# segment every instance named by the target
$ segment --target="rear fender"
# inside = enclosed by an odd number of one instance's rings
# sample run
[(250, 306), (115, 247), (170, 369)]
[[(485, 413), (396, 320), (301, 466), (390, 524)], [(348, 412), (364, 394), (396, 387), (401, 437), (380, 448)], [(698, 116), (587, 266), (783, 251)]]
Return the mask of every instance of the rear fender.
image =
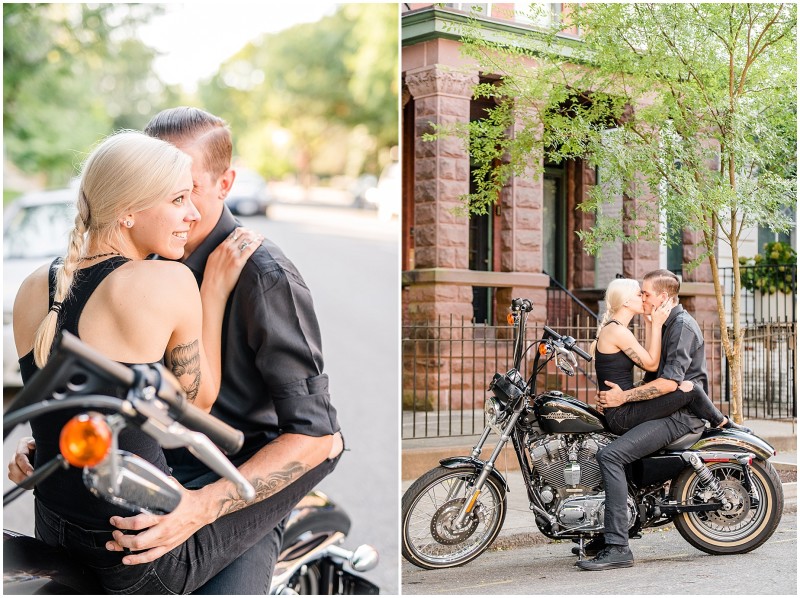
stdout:
[(735, 452), (749, 452), (755, 454), (757, 458), (767, 460), (777, 454), (774, 448), (768, 443), (757, 436), (739, 430), (715, 429), (705, 431), (701, 438), (688, 450), (701, 451), (710, 451), (729, 450)]
[[(470, 466), (475, 468), (479, 473), (483, 471), (485, 464), (485, 462), (472, 457), (449, 457), (440, 461), (440, 466), (450, 469), (454, 469), (465, 466)], [(492, 469), (489, 475), (499, 483), (508, 493), (509, 487), (504, 477), (496, 469)]]
[[(307, 545), (312, 549), (320, 541), (337, 533), (347, 536), (351, 526), (350, 519), (346, 512), (320, 491), (312, 491), (301, 500), (292, 511), (286, 521), (282, 541), (282, 552), (291, 549), (296, 550), (300, 544)], [(313, 537), (314, 541), (309, 542)]]

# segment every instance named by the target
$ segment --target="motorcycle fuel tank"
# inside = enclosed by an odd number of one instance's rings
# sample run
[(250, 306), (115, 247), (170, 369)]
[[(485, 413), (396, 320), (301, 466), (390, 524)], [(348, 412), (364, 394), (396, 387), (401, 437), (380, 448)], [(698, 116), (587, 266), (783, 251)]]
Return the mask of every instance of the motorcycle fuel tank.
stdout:
[(589, 433), (604, 430), (604, 425), (599, 413), (584, 403), (557, 391), (551, 391), (541, 397), (542, 402), (538, 412), (539, 426), (543, 432), (551, 434)]

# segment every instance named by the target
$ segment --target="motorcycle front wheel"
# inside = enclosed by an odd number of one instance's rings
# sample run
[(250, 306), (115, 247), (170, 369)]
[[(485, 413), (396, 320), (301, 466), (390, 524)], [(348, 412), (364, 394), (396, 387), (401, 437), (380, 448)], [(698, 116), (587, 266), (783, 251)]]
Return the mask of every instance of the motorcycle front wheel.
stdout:
[[(752, 486), (749, 494), (743, 483), (744, 475), (740, 466), (729, 463), (712, 463), (707, 466), (719, 483), (725, 495), (732, 504), (731, 510), (683, 513), (674, 520), (676, 528), (683, 538), (693, 546), (709, 554), (739, 554), (752, 551), (766, 542), (776, 529), (783, 511), (783, 489), (777, 473), (770, 463), (762, 460), (754, 460), (750, 467)], [(709, 492), (701, 482), (693, 469), (688, 469), (681, 473), (674, 483), (674, 495), (677, 501), (688, 504), (702, 504), (710, 500)]]
[(426, 569), (448, 568), (462, 565), (476, 558), (486, 550), (498, 535), (506, 516), (506, 499), (505, 490), (496, 479), (490, 476), (486, 481), (471, 512), (461, 526), (455, 526), (454, 522), (462, 506), (474, 493), (473, 485), (480, 473), (473, 467), (466, 466), (453, 469), (438, 467), (424, 474), (409, 487), (402, 500), (402, 553), (405, 559), (417, 566)]

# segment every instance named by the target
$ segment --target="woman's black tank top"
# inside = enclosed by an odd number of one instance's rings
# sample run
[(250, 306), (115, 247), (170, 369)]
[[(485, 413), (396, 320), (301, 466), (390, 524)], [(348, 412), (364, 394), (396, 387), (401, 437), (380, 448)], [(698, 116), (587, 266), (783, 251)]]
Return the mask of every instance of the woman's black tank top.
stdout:
[[(127, 516), (133, 514), (126, 509), (111, 504), (92, 495), (84, 485), (82, 479), (82, 470), (72, 467), (65, 471), (61, 469), (36, 486), (34, 493), (37, 499), (49, 508), (69, 520), (87, 529), (98, 530), (108, 530), (113, 529), (109, 522), (110, 517), (116, 515)], [(106, 277), (129, 260), (122, 257), (113, 257), (98, 264), (76, 271), (70, 294), (63, 304), (58, 320), (57, 336), (62, 329), (78, 336), (78, 323), (84, 307), (95, 290)], [(40, 468), (59, 454), (59, 438), (62, 427), (69, 419), (86, 410), (77, 409), (60, 411), (31, 420), (32, 433), (36, 441), (34, 468)], [(137, 429), (126, 427), (119, 434), (119, 448), (137, 455), (153, 464), (163, 472), (170, 474), (162, 449), (154, 439)], [(31, 351), (18, 360), (24, 384), (38, 371)], [(50, 299), (48, 304), (53, 304), (55, 287), (55, 265), (59, 263), (61, 257), (51, 265), (49, 280)], [(109, 388), (105, 393), (117, 396), (117, 389)]]
[(595, 354), (595, 366), (598, 383), (598, 389), (603, 391), (611, 389), (604, 382), (609, 381), (615, 383), (623, 390), (627, 390), (634, 387), (633, 378), (633, 369), (635, 364), (624, 352), (620, 351), (610, 354), (602, 353), (596, 349)]

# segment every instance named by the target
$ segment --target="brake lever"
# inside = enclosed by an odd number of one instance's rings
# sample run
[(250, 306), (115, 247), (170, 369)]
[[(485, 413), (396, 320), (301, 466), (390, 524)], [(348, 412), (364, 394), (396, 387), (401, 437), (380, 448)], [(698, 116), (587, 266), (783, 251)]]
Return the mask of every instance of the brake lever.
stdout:
[(251, 502), (255, 497), (255, 490), (252, 485), (227, 458), (212, 441), (202, 433), (190, 430), (172, 418), (168, 412), (168, 406), (157, 398), (133, 399), (134, 406), (139, 413), (147, 419), (140, 425), (143, 431), (158, 441), (163, 448), (186, 448), (216, 473), (234, 483), (241, 498), (247, 502)]

